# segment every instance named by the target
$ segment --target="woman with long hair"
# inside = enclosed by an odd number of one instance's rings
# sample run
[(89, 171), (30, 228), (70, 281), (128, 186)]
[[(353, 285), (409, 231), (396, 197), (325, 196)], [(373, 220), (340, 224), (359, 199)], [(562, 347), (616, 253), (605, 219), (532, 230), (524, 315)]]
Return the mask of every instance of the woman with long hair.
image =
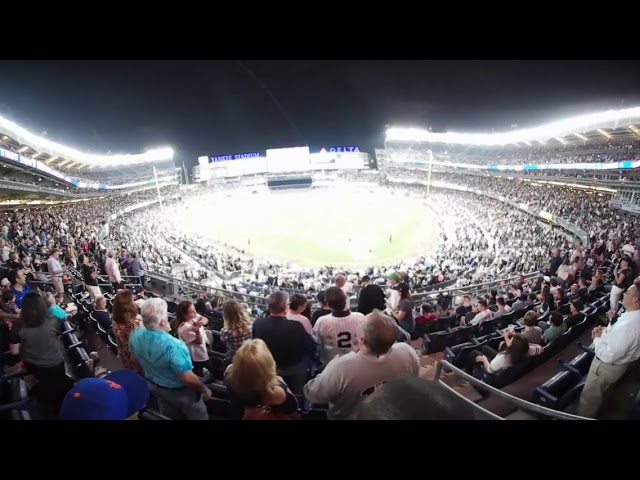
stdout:
[(408, 284), (403, 282), (398, 284), (398, 290), (400, 294), (400, 298), (397, 309), (393, 313), (394, 318), (398, 321), (399, 326), (409, 334), (411, 335), (415, 329), (414, 306), (412, 297), (410, 292), (410, 288)]
[(225, 381), (233, 402), (245, 409), (244, 419), (264, 419), (268, 417), (272, 419), (291, 419), (297, 415), (298, 407), (297, 400), (281, 377), (277, 375), (275, 361), (265, 342), (260, 339), (253, 339), (247, 341), (239, 348), (234, 357), (233, 362), (227, 369), (225, 373)]
[(482, 364), (488, 373), (496, 373), (508, 367), (523, 364), (528, 361), (529, 357), (541, 354), (545, 349), (537, 344), (530, 344), (528, 340), (523, 336), (511, 330), (505, 330), (504, 335), (504, 351), (498, 352), (485, 345), (481, 347), (481, 351), (475, 350), (471, 352), (470, 357), (474, 362)]
[(551, 311), (555, 311), (557, 307), (555, 301), (553, 294), (549, 293), (542, 293), (542, 303), (539, 308), (540, 314), (544, 314)]
[(226, 347), (226, 360), (230, 361), (244, 342), (251, 339), (252, 333), (252, 322), (250, 317), (246, 310), (235, 300), (232, 299), (224, 301), (222, 311), (224, 323), (224, 327), (221, 331), (221, 340)]
[(112, 328), (118, 348), (118, 355), (122, 363), (124, 368), (135, 371), (144, 376), (144, 372), (130, 351), (129, 346), (129, 338), (132, 332), (139, 326), (138, 313), (138, 309), (134, 302), (133, 295), (130, 289), (122, 289), (117, 292), (113, 302), (112, 313), (113, 324)]
[(175, 320), (171, 322), (172, 329), (177, 335), (188, 347), (191, 357), (193, 365), (193, 372), (200, 377), (203, 377), (203, 369), (206, 368), (211, 372), (210, 359), (207, 347), (207, 338), (204, 326), (208, 323), (208, 319), (198, 314), (193, 303), (189, 301), (183, 301), (178, 306)]
[(632, 259), (625, 255), (620, 261), (617, 269), (614, 273), (614, 280), (610, 295), (610, 309), (615, 312), (617, 312), (619, 301), (622, 295), (626, 289), (633, 285), (634, 277), (633, 267), (634, 265)]
[(26, 368), (27, 372), (37, 380), (37, 384), (33, 389), (34, 396), (45, 413), (56, 416), (66, 393), (73, 386), (73, 382), (66, 374), (61, 343), (58, 338), (60, 331), (60, 322), (50, 316), (45, 301), (38, 292), (29, 292), (24, 296), (19, 319), (13, 324), (10, 336), (10, 353), (15, 356), (19, 356)]

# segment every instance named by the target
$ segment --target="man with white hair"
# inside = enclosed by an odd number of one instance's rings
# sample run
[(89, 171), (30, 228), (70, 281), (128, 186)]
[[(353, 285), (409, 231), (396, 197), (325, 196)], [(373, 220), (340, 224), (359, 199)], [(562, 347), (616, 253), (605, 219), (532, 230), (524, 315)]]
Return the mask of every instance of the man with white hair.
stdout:
[(142, 304), (141, 311), (144, 328), (138, 328), (132, 332), (129, 341), (130, 351), (143, 369), (151, 390), (158, 401), (161, 413), (171, 418), (179, 419), (182, 414), (190, 420), (208, 420), (209, 416), (204, 401), (211, 398), (211, 392), (193, 372), (193, 365), (189, 351), (185, 343), (169, 334), (170, 328), (168, 320), (167, 304), (163, 299), (153, 298)]
[(304, 388), (304, 396), (311, 402), (324, 404), (329, 403), (328, 419), (353, 419), (361, 401), (385, 382), (394, 378), (410, 375), (415, 376), (419, 374), (419, 359), (414, 349), (406, 343), (396, 343), (399, 330), (396, 320), (375, 309), (366, 318), (359, 341), (359, 350), (351, 352), (330, 361), (322, 373), (307, 383)]

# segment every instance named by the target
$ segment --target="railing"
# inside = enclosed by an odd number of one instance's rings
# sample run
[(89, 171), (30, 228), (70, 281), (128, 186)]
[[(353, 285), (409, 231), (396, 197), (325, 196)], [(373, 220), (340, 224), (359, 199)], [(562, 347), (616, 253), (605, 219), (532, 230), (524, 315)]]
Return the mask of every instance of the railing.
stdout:
[[(497, 289), (504, 284), (507, 285), (516, 281), (520, 276), (514, 276), (512, 277), (498, 279), (487, 282), (460, 287), (450, 287), (426, 292), (414, 293), (412, 295), (415, 303), (420, 304), (431, 297), (437, 297), (440, 293), (445, 294), (445, 293), (453, 298), (457, 296), (466, 295), (478, 297), (482, 296), (488, 293), (492, 290)], [(537, 277), (541, 274), (538, 272), (534, 272), (523, 275), (526, 281)]]
[(508, 402), (516, 406), (518, 409), (538, 415), (560, 420), (594, 420), (592, 419), (578, 416), (554, 410), (535, 404), (511, 395), (501, 390), (495, 388), (470, 375), (447, 361), (442, 360), (437, 363), (435, 380), (439, 382), (446, 387), (452, 390), (446, 383), (441, 380), (443, 370), (452, 372), (475, 387), (479, 388), (499, 397)]
[[(158, 290), (166, 292), (166, 296), (176, 300), (198, 297), (203, 293), (221, 298), (233, 298), (250, 306), (256, 306), (263, 309), (268, 305), (266, 297), (252, 295), (201, 284), (187, 280), (179, 279), (160, 273), (147, 271), (146, 276), (151, 279), (151, 284)], [(479, 297), (489, 292), (504, 283), (509, 284), (518, 279), (518, 275), (510, 278), (504, 278), (488, 282), (461, 287), (450, 287), (421, 293), (413, 294), (414, 304), (418, 306), (437, 297), (441, 293), (450, 295), (454, 301), (457, 296), (467, 295)], [(351, 309), (357, 308), (358, 298), (351, 298)], [(534, 278), (539, 274), (535, 272), (524, 276), (526, 280)]]

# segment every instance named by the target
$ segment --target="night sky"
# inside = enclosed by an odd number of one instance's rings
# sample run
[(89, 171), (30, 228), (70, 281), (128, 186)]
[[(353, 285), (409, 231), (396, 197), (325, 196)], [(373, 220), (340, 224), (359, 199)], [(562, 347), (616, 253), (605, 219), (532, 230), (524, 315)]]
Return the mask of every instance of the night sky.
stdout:
[(604, 109), (640, 106), (640, 62), (632, 61), (277, 61), (3, 61), (0, 77), (0, 113), (37, 133), (46, 132), (49, 139), (95, 153), (137, 153), (148, 147), (171, 145), (176, 151), (177, 163), (195, 164), (199, 155), (221, 155), (308, 144), (314, 152), (323, 146), (356, 145), (369, 152), (382, 145), (386, 125), (431, 127), (435, 131), (488, 131), (530, 126), (569, 115)]

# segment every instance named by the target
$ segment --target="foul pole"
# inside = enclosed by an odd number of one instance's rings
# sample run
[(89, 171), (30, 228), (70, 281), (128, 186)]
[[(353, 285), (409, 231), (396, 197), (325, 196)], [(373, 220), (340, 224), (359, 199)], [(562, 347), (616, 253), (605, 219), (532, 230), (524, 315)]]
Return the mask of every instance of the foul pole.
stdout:
[(163, 211), (162, 197), (161, 197), (158, 179), (156, 167), (154, 165), (153, 169), (155, 180), (158, 198), (160, 206), (161, 211)]
[(427, 189), (427, 198), (429, 198), (430, 190), (431, 178), (432, 168), (433, 158), (433, 154), (431, 150), (428, 151), (429, 155), (429, 166), (428, 170)]

